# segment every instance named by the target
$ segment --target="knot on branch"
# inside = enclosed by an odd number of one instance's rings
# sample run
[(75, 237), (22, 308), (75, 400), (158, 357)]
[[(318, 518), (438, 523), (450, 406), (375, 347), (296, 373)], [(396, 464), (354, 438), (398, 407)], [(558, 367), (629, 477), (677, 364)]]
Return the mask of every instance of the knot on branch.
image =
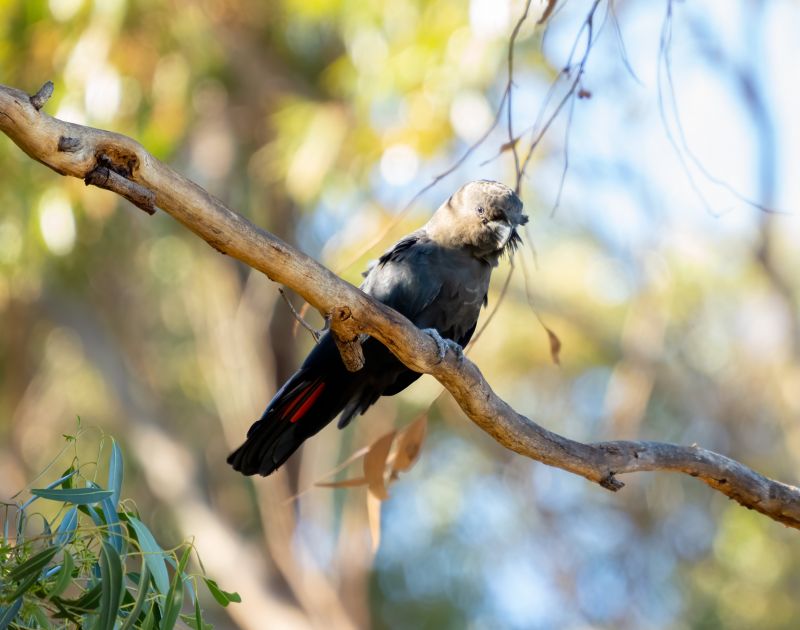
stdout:
[(600, 480), (598, 484), (602, 487), (613, 492), (615, 492), (623, 488), (625, 484), (619, 480), (615, 477), (613, 472), (610, 472)]
[(37, 92), (29, 97), (31, 105), (38, 111), (42, 109), (42, 108), (50, 98), (54, 91), (54, 85), (52, 81), (47, 81)]
[(79, 148), (81, 143), (79, 138), (70, 137), (66, 136), (60, 136), (58, 143), (58, 152), (66, 152), (68, 153), (77, 152)]
[(85, 185), (93, 185), (119, 194), (150, 215), (154, 214), (156, 210), (156, 196), (154, 192), (137, 183), (130, 180), (109, 166), (110, 161), (105, 155), (98, 159), (98, 165), (84, 177)]
[(331, 330), (338, 350), (345, 366), (350, 372), (356, 372), (364, 367), (365, 360), (361, 344), (362, 340), (350, 308), (346, 305), (334, 307), (330, 312)]

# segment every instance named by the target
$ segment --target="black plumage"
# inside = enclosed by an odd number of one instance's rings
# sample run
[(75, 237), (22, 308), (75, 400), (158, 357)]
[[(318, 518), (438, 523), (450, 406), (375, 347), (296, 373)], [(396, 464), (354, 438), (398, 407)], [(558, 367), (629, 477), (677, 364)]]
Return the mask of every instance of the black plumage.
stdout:
[[(464, 185), (440, 207), (425, 226), (396, 243), (367, 271), (361, 289), (401, 313), (421, 329), (433, 329), (443, 338), (464, 346), (470, 339), (475, 329), (481, 307), (485, 304), (491, 273), (502, 254), (513, 252), (520, 240), (515, 228), (527, 222), (519, 197), (508, 187), (500, 183), (482, 180)], [(282, 465), (304, 440), (318, 432), (340, 414), (339, 428), (346, 426), (355, 415), (362, 413), (383, 395), (394, 395), (413, 383), (421, 375), (408, 369), (377, 340), (369, 338), (362, 344), (366, 363), (360, 371), (350, 373), (344, 365), (331, 335), (326, 333), (312, 350), (300, 368), (279, 390), (259, 420), (250, 427), (245, 443), (229, 456), (228, 463), (245, 475), (268, 475)]]

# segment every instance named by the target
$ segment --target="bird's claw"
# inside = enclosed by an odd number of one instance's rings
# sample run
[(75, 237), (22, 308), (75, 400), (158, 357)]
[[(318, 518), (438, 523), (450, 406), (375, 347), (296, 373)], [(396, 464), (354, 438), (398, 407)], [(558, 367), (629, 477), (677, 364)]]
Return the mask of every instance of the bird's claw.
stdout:
[(437, 330), (433, 328), (427, 328), (422, 331), (431, 337), (437, 345), (439, 362), (440, 364), (444, 359), (448, 348), (455, 354), (458, 362), (460, 363), (464, 357), (463, 348), (456, 342), (450, 339), (443, 338)]

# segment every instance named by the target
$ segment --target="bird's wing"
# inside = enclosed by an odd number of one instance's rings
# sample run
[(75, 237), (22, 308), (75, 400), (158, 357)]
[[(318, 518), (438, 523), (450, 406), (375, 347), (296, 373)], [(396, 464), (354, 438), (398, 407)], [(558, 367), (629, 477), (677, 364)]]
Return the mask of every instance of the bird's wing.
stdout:
[(424, 231), (420, 230), (409, 235), (387, 250), (369, 270), (361, 287), (366, 293), (401, 313), (413, 322), (437, 298), (443, 287), (442, 277), (436, 268), (433, 244), (427, 239)]

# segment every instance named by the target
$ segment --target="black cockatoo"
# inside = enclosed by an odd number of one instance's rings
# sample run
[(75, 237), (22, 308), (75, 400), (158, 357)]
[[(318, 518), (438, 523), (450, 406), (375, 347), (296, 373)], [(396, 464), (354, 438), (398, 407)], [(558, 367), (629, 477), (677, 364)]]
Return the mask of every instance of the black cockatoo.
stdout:
[[(491, 272), (504, 252), (512, 252), (521, 241), (516, 228), (529, 220), (522, 212), (522, 202), (512, 189), (500, 183), (484, 180), (467, 183), (441, 205), (425, 226), (402, 239), (391, 248), (369, 269), (361, 286), (363, 291), (400, 312), (421, 329), (428, 329), (442, 349), (442, 340), (464, 347), (474, 333), (481, 306), (486, 304)], [(280, 467), (305, 440), (319, 431), (341, 413), (338, 425), (341, 429), (358, 413), (363, 413), (383, 395), (395, 395), (421, 376), (406, 367), (377, 340), (369, 338), (362, 344), (365, 361), (364, 367), (356, 372), (349, 372), (343, 364), (331, 333), (326, 333), (312, 350), (300, 368), (278, 391), (259, 420), (250, 427), (245, 443), (229, 456), (228, 461), (234, 469), (246, 475), (268, 475)]]

